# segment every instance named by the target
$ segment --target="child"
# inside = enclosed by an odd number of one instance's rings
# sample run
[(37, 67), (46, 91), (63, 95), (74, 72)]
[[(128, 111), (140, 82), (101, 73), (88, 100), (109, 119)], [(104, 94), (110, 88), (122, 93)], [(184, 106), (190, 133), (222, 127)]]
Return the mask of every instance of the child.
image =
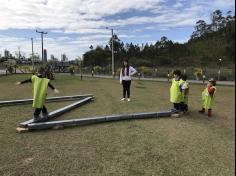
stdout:
[(120, 84), (124, 85), (123, 86), (123, 99), (122, 97), (121, 101), (124, 101), (126, 97), (126, 93), (127, 95), (128, 101), (132, 101), (130, 99), (130, 92), (131, 80), (131, 76), (135, 74), (137, 72), (133, 67), (129, 66), (128, 60), (124, 60), (123, 63), (122, 70), (121, 68), (120, 75)]
[(188, 111), (188, 103), (189, 87), (189, 83), (187, 81), (187, 75), (183, 75), (182, 74), (180, 83), (181, 95), (181, 111), (185, 113)]
[(208, 82), (207, 86), (202, 93), (202, 104), (203, 102), (202, 106), (202, 110), (199, 111), (199, 113), (205, 113), (206, 108), (208, 111), (208, 117), (211, 117), (212, 115), (212, 106), (214, 102), (214, 98), (216, 91), (216, 82), (214, 78), (211, 78)]
[(35, 108), (34, 117), (34, 121), (35, 121), (39, 120), (41, 111), (42, 111), (43, 117), (47, 117), (48, 113), (48, 112), (45, 106), (45, 102), (47, 91), (47, 87), (49, 86), (55, 93), (59, 93), (59, 91), (52, 86), (49, 81), (51, 81), (45, 77), (46, 71), (44, 67), (40, 67), (38, 70), (38, 72), (37, 76), (35, 75), (32, 76), (31, 79), (30, 79), (20, 82), (15, 83), (18, 85), (31, 82), (32, 84), (33, 82), (33, 103), (32, 107)]
[(181, 71), (179, 70), (174, 70), (173, 74), (174, 76), (174, 78), (172, 80), (172, 84), (170, 90), (170, 102), (173, 103), (174, 109), (172, 109), (172, 111), (178, 113), (180, 110), (181, 95), (180, 86)]

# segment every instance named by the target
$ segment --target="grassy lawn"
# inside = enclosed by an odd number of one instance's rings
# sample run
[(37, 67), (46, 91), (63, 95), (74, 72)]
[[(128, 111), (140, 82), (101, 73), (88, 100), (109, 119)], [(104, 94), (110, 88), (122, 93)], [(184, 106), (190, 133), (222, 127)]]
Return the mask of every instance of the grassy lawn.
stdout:
[[(204, 85), (191, 85), (189, 101), (190, 113), (180, 118), (149, 119), (106, 123), (80, 127), (67, 128), (63, 130), (51, 130), (37, 131), (20, 134), (16, 133), (15, 129), (19, 123), (32, 117), (33, 110), (30, 105), (26, 105), (6, 107), (0, 107), (0, 175), (87, 175), (131, 175), (186, 176), (197, 175), (228, 176), (235, 175), (235, 107), (235, 87), (218, 86), (216, 98), (216, 105), (213, 111), (213, 118), (209, 119), (205, 115), (200, 115), (196, 112), (201, 107), (200, 98)], [(132, 81), (132, 102), (120, 102), (122, 88), (117, 80), (85, 78), (82, 82), (78, 77), (58, 76), (52, 83), (61, 92), (58, 96), (90, 93), (95, 95), (95, 101), (81, 107), (58, 118), (65, 119), (127, 113), (132, 112), (141, 112), (169, 110), (171, 106), (169, 102), (169, 83), (146, 82)], [(31, 84), (22, 85), (18, 87), (13, 84), (18, 81), (26, 79), (27, 75), (0, 77), (0, 100), (32, 98)], [(51, 111), (67, 105), (72, 102), (62, 102), (58, 103), (48, 103), (47, 107)], [(50, 89), (47, 96), (55, 96)]]

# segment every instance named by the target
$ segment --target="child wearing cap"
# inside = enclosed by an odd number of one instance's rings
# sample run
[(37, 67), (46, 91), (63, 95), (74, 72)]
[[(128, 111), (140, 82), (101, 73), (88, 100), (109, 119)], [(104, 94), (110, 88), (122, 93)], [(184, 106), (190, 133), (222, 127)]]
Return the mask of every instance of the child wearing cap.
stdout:
[(211, 117), (212, 115), (212, 107), (214, 103), (214, 99), (216, 91), (216, 82), (214, 78), (210, 78), (212, 79), (209, 79), (207, 86), (202, 93), (202, 110), (201, 110), (198, 112), (204, 114), (207, 109), (208, 111), (208, 117)]

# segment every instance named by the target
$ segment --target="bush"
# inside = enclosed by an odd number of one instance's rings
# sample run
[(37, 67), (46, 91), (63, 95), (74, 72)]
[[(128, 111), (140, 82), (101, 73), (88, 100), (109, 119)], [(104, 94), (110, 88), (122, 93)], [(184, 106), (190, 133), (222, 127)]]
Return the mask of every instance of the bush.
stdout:
[(94, 68), (94, 72), (98, 74), (101, 72), (102, 72), (102, 67), (100, 66), (95, 66)]
[(75, 73), (75, 66), (71, 65), (69, 68), (69, 71), (71, 75), (74, 75)]
[(138, 73), (139, 71), (142, 75), (147, 76), (153, 76), (154, 72), (153, 68), (142, 66), (143, 67), (138, 67), (137, 71), (138, 69)]

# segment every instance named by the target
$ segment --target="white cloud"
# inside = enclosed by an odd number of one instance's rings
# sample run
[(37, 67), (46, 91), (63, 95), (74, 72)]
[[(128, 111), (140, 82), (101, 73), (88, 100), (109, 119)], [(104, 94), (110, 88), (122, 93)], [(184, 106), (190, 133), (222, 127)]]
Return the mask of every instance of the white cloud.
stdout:
[[(35, 30), (36, 28), (49, 29), (53, 32), (65, 36), (53, 38), (49, 37), (45, 38), (45, 47), (47, 47), (49, 53), (56, 53), (69, 51), (72, 58), (83, 53), (91, 44), (96, 45), (102, 45), (107, 44), (111, 34), (105, 27), (113, 27), (118, 30), (118, 36), (122, 39), (146, 38), (151, 37), (142, 32), (146, 30), (167, 30), (170, 28), (179, 27), (194, 26), (196, 21), (200, 19), (209, 20), (210, 14), (213, 10), (220, 9), (226, 10), (235, 6), (235, 0), (177, 0), (171, 4), (166, 0), (92, 0), (0, 0), (0, 29), (31, 29)], [(6, 36), (0, 35), (0, 46), (1, 52), (4, 47), (10, 50), (16, 50), (17, 46), (21, 45), (26, 52), (30, 53), (30, 40), (18, 37)], [(116, 15), (127, 12), (132, 12), (132, 10), (143, 12), (148, 11), (150, 15), (139, 15), (130, 13), (127, 17), (120, 19)], [(130, 30), (126, 29), (121, 32), (120, 28), (128, 28), (133, 25), (142, 25), (142, 27)], [(40, 51), (40, 38), (35, 41), (35, 48)], [(67, 37), (72, 33), (79, 36), (75, 38)], [(111, 18), (115, 16), (118, 18)], [(129, 34), (133, 31), (132, 35)]]

